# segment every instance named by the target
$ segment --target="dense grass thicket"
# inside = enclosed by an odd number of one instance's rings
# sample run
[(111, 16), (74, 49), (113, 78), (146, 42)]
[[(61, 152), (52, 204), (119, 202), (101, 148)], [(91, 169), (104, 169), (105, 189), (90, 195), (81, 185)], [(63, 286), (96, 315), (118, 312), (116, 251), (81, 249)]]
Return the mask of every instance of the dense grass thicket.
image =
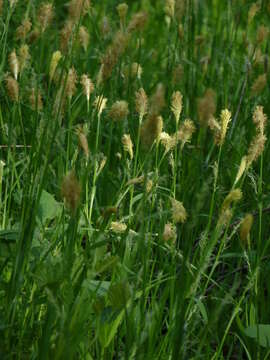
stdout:
[(0, 322), (0, 359), (83, 359), (87, 360), (156, 359), (270, 359), (270, 242), (269, 223), (270, 204), (268, 122), (270, 115), (269, 88), (270, 0), (127, 0), (125, 4), (115, 0), (29, 1), (0, 0)]

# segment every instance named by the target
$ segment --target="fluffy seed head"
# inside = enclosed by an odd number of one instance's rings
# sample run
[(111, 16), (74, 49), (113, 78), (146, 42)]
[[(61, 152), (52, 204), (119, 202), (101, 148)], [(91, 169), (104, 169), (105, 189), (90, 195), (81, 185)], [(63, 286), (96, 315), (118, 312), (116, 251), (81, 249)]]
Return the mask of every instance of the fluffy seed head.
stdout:
[(185, 222), (187, 218), (187, 214), (186, 210), (183, 205), (183, 203), (178, 201), (175, 199), (171, 198), (172, 214), (173, 222), (176, 223), (183, 223)]
[(195, 132), (196, 128), (192, 120), (188, 119), (186, 119), (181, 125), (179, 130), (177, 133), (177, 140), (182, 142), (181, 147), (183, 148), (186, 143), (190, 141), (193, 133)]
[(127, 228), (127, 225), (123, 223), (114, 221), (111, 222), (111, 228), (110, 226), (111, 231), (113, 231), (115, 233), (120, 234), (125, 232)]
[(183, 97), (179, 90), (177, 91), (172, 94), (171, 105), (171, 109), (175, 117), (176, 123), (178, 124), (180, 117), (180, 115), (182, 111), (182, 101)]
[(253, 114), (253, 121), (256, 127), (257, 134), (258, 133), (263, 134), (264, 132), (265, 126), (267, 121), (267, 117), (264, 113), (263, 111), (263, 107), (261, 106), (256, 106), (256, 107)]
[(241, 200), (242, 196), (242, 192), (241, 189), (237, 188), (230, 191), (230, 192), (226, 197), (223, 202), (222, 207), (222, 211), (224, 211), (230, 207), (233, 202), (237, 202), (237, 201)]
[(166, 0), (165, 2), (164, 11), (166, 15), (172, 18), (174, 17), (175, 7), (175, 0)]
[(116, 101), (112, 106), (109, 112), (109, 116), (115, 121), (119, 121), (123, 120), (127, 117), (129, 113), (128, 104), (126, 101), (120, 100), (121, 101)]
[(104, 98), (102, 95), (95, 97), (94, 105), (97, 111), (99, 118), (101, 115), (101, 114), (106, 107), (107, 99), (108, 98)]
[(162, 133), (163, 125), (163, 120), (161, 116), (155, 115), (149, 115), (142, 125), (140, 130), (140, 134), (142, 145), (147, 149), (148, 149), (153, 145), (154, 141), (159, 141), (161, 133)]
[(257, 95), (261, 93), (264, 89), (265, 88), (267, 83), (267, 79), (266, 74), (262, 74), (257, 77), (252, 85), (251, 90), (251, 91), (253, 95)]
[(9, 96), (14, 102), (18, 102), (19, 100), (19, 86), (17, 80), (16, 80), (12, 77), (11, 76), (7, 76), (5, 79), (7, 91), (9, 95)]
[(53, 53), (52, 58), (50, 63), (50, 67), (49, 74), (50, 80), (52, 80), (54, 76), (55, 72), (56, 69), (59, 62), (62, 57), (62, 55), (60, 51), (58, 50)]
[(203, 97), (198, 99), (197, 105), (198, 111), (199, 120), (202, 126), (203, 125), (207, 125), (208, 122), (211, 117), (213, 117), (216, 111), (216, 94), (211, 88), (207, 89)]
[(19, 40), (24, 40), (31, 29), (32, 25), (31, 21), (28, 19), (24, 19), (21, 24), (16, 30), (16, 39)]
[(165, 105), (165, 89), (162, 83), (159, 83), (157, 86), (155, 93), (151, 96), (150, 105), (150, 114), (154, 115), (158, 115), (164, 107)]
[(247, 166), (247, 157), (245, 156), (243, 156), (241, 160), (241, 161), (237, 174), (234, 184), (235, 186), (236, 184), (240, 179), (245, 171)]
[(37, 17), (41, 30), (43, 33), (50, 24), (54, 15), (53, 5), (50, 3), (42, 3), (38, 11), (38, 13)]
[(32, 88), (29, 100), (32, 110), (35, 111), (35, 110), (40, 111), (43, 109), (43, 105), (42, 98), (40, 92), (41, 91), (38, 91), (34, 88)]
[(140, 88), (135, 94), (135, 106), (136, 110), (140, 117), (141, 119), (147, 113), (148, 107), (148, 99), (146, 94), (143, 88)]
[(84, 51), (88, 51), (87, 50), (89, 43), (89, 34), (86, 28), (87, 27), (81, 26), (80, 25), (79, 32), (79, 40), (84, 50)]
[(18, 79), (19, 69), (19, 61), (17, 57), (16, 52), (14, 49), (10, 54), (9, 57), (9, 65), (12, 73), (16, 81)]
[(248, 14), (248, 23), (250, 23), (253, 19), (257, 13), (260, 9), (260, 6), (258, 2), (257, 3), (253, 3), (250, 8)]
[(83, 90), (88, 102), (89, 102), (91, 93), (94, 91), (94, 85), (90, 78), (85, 74), (84, 73), (81, 77), (81, 82), (80, 82), (83, 87)]
[(122, 3), (117, 6), (117, 10), (119, 17), (121, 21), (125, 20), (127, 13), (128, 9), (128, 5), (126, 3)]
[(221, 126), (220, 137), (217, 144), (222, 145), (224, 142), (227, 131), (228, 125), (230, 123), (231, 119), (231, 112), (226, 109), (221, 111), (221, 120), (220, 118)]
[(77, 209), (79, 204), (81, 191), (81, 187), (78, 180), (77, 179), (74, 171), (70, 171), (63, 179), (61, 188), (62, 196), (65, 200), (68, 207), (73, 213), (75, 213)]
[(91, 1), (89, 0), (71, 0), (68, 5), (68, 10), (70, 18), (74, 21), (79, 20), (80, 16), (84, 16), (90, 9), (91, 5)]
[(79, 144), (84, 153), (87, 159), (89, 156), (89, 150), (87, 138), (84, 131), (82, 126), (79, 126), (76, 131), (78, 138)]
[(245, 243), (246, 244), (247, 241), (253, 224), (253, 219), (254, 221), (252, 214), (246, 214), (246, 215), (242, 221), (241, 220), (240, 231), (240, 238), (244, 246)]
[(259, 26), (259, 27), (257, 31), (257, 37), (256, 39), (258, 44), (261, 44), (267, 37), (269, 33), (269, 29), (263, 25)]
[(66, 84), (66, 93), (69, 99), (73, 98), (72, 97), (75, 93), (77, 89), (76, 87), (77, 79), (77, 75), (76, 71), (74, 67), (72, 67), (71, 69), (70, 67), (68, 74)]
[(165, 242), (169, 242), (169, 241), (173, 243), (176, 241), (176, 230), (175, 226), (171, 223), (167, 223), (164, 228), (163, 235), (163, 239)]
[(30, 59), (29, 49), (28, 45), (24, 44), (19, 48), (18, 54), (19, 52), (19, 60), (20, 68), (20, 72), (22, 72), (28, 64), (28, 63)]
[(147, 21), (148, 17), (147, 13), (143, 12), (139, 12), (135, 14), (134, 14), (127, 28), (127, 32), (130, 33), (134, 31), (142, 31)]
[(267, 138), (266, 137), (264, 134), (258, 133), (254, 138), (251, 143), (248, 150), (247, 159), (247, 168), (251, 166), (251, 164), (257, 160), (263, 152)]
[(122, 137), (122, 142), (124, 150), (124, 151), (128, 152), (131, 159), (133, 159), (133, 144), (131, 138), (129, 134), (124, 134)]

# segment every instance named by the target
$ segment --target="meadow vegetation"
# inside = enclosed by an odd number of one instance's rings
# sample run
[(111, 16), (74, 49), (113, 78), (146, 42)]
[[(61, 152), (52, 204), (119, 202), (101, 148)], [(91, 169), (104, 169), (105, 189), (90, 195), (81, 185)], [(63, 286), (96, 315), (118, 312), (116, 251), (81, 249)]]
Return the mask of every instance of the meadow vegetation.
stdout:
[(26, 1), (18, 0), (0, 0), (0, 287), (0, 359), (95, 359), (99, 360), (120, 359), (270, 359), (270, 246), (269, 221), (270, 205), (268, 119), (270, 114), (269, 89), (270, 2), (266, 0), (127, 0), (125, 4), (115, 0)]

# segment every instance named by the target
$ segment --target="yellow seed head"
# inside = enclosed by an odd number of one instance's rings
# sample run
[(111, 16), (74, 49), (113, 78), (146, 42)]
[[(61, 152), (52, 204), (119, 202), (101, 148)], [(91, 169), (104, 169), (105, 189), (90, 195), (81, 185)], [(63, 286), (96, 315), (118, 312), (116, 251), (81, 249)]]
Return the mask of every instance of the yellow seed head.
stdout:
[(135, 94), (135, 106), (136, 110), (140, 117), (142, 119), (147, 112), (148, 110), (148, 99), (146, 94), (143, 88), (140, 88)]
[(87, 50), (89, 43), (89, 34), (86, 28), (87, 27), (81, 26), (80, 25), (79, 32), (79, 40), (84, 50), (84, 51), (88, 51)]
[(117, 10), (119, 17), (121, 21), (125, 20), (127, 13), (128, 9), (128, 5), (126, 3), (122, 3), (117, 6)]
[(164, 228), (163, 235), (163, 240), (166, 242), (170, 242), (175, 243), (177, 235), (176, 234), (176, 230), (175, 226), (171, 223), (167, 223)]
[(254, 221), (252, 214), (246, 214), (246, 215), (242, 221), (241, 220), (240, 231), (240, 238), (244, 246), (247, 243), (250, 232), (251, 229), (253, 224), (253, 219)]
[(122, 142), (124, 150), (124, 151), (128, 152), (129, 155), (132, 160), (133, 158), (133, 144), (131, 138), (129, 134), (124, 134), (122, 137)]
[(10, 54), (9, 57), (9, 65), (12, 73), (16, 81), (18, 79), (19, 69), (19, 61), (17, 57), (16, 52), (14, 49)]
[(120, 234), (125, 232), (127, 228), (127, 225), (123, 223), (115, 221), (112, 221), (111, 224), (111, 228), (110, 226), (111, 231), (113, 231), (115, 233)]
[(83, 87), (83, 91), (86, 97), (88, 102), (89, 102), (91, 93), (94, 91), (94, 85), (90, 78), (85, 74), (84, 73), (81, 77), (81, 82), (80, 82)]
[(41, 111), (43, 109), (43, 105), (42, 98), (39, 90), (37, 92), (35, 88), (32, 88), (29, 100), (30, 102), (31, 107), (34, 112), (36, 110)]
[(240, 179), (245, 171), (247, 166), (247, 157), (245, 156), (243, 156), (241, 160), (241, 161), (238, 171), (234, 184), (235, 186), (236, 184)]
[(19, 40), (24, 40), (29, 32), (30, 32), (32, 25), (31, 21), (28, 19), (24, 19), (21, 24), (16, 30), (16, 39)]
[(165, 14), (171, 18), (175, 17), (174, 16), (175, 8), (175, 0), (166, 0), (165, 2), (165, 6), (164, 8)]
[(253, 114), (253, 121), (256, 127), (257, 134), (258, 133), (263, 134), (264, 132), (265, 126), (267, 121), (267, 117), (264, 113), (263, 111), (263, 107), (261, 106), (256, 106), (256, 107)]
[(171, 198), (172, 212), (173, 223), (183, 223), (185, 222), (187, 218), (187, 214), (186, 210), (183, 205), (183, 203), (178, 201), (175, 199)]
[(38, 20), (41, 30), (43, 33), (50, 24), (54, 15), (53, 5), (50, 3), (42, 3), (38, 11), (38, 15), (37, 16)]
[(177, 140), (182, 142), (181, 147), (183, 148), (186, 143), (190, 141), (193, 133), (195, 132), (196, 128), (192, 120), (188, 119), (186, 119), (181, 125), (179, 130), (177, 133)]
[(55, 72), (56, 69), (59, 62), (62, 57), (62, 55), (60, 51), (58, 50), (53, 53), (52, 58), (50, 63), (50, 67), (49, 74), (50, 80), (52, 80), (54, 76)]
[(24, 44), (19, 48), (19, 56), (20, 72), (22, 72), (26, 66), (27, 66), (30, 59), (29, 49), (28, 45)]
[(225, 137), (227, 132), (228, 124), (230, 123), (231, 119), (231, 112), (226, 109), (221, 111), (221, 127), (220, 138), (218, 144), (221, 145), (224, 143)]
[(129, 113), (128, 104), (126, 101), (120, 100), (121, 101), (116, 101), (112, 106), (109, 112), (109, 116), (115, 121), (119, 121), (123, 120), (127, 117)]
[(175, 117), (176, 123), (178, 124), (182, 110), (182, 101), (183, 97), (179, 90), (177, 91), (172, 94), (171, 105), (171, 109)]
[(107, 98), (105, 98), (101, 95), (95, 98), (94, 105), (97, 111), (99, 117), (100, 117), (104, 109), (106, 108)]

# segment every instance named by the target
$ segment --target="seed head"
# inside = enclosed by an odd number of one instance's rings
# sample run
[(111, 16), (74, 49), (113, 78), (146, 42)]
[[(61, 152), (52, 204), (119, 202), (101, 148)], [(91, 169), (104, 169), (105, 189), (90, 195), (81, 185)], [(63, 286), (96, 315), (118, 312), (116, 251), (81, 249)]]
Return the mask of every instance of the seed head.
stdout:
[(94, 105), (97, 111), (99, 118), (101, 115), (101, 114), (106, 107), (107, 99), (108, 98), (104, 98), (102, 95), (95, 97)]
[(165, 6), (164, 8), (165, 14), (171, 18), (175, 17), (174, 16), (175, 8), (175, 0), (166, 0), (165, 2)]
[(76, 71), (74, 67), (72, 67), (71, 69), (70, 67), (68, 74), (66, 84), (66, 93), (69, 99), (73, 98), (72, 97), (75, 93), (77, 89), (76, 87), (77, 79), (77, 75)]
[(165, 89), (162, 83), (159, 83), (157, 86), (155, 93), (151, 96), (150, 107), (150, 114), (152, 115), (156, 115), (160, 114), (161, 110), (164, 108), (165, 104)]
[(221, 121), (220, 119), (221, 124), (220, 137), (218, 140), (218, 144), (221, 145), (224, 143), (225, 138), (227, 131), (228, 125), (231, 120), (231, 113), (226, 109), (221, 111)]
[(59, 62), (62, 57), (62, 55), (60, 51), (58, 50), (53, 53), (50, 65), (49, 76), (51, 81), (53, 79), (55, 72), (56, 69)]
[(84, 51), (88, 51), (87, 50), (89, 43), (89, 34), (86, 28), (87, 27), (81, 26), (80, 25), (79, 32), (79, 40), (84, 50)]
[(122, 23), (125, 19), (127, 14), (128, 9), (128, 5), (126, 3), (122, 3), (117, 6), (117, 10), (119, 17)]
[(10, 76), (8, 76), (5, 78), (7, 91), (9, 95), (9, 96), (14, 102), (18, 102), (19, 100), (19, 86), (17, 80)]
[(257, 33), (257, 39), (256, 39), (258, 44), (261, 44), (267, 37), (269, 33), (269, 29), (263, 25), (262, 25), (258, 28)]
[(154, 141), (159, 141), (162, 132), (163, 126), (163, 120), (161, 116), (155, 115), (149, 115), (142, 125), (140, 130), (140, 134), (142, 145), (147, 149), (148, 149), (153, 145)]
[(34, 112), (36, 110), (41, 111), (43, 109), (43, 105), (42, 98), (39, 90), (37, 92), (35, 88), (32, 88), (29, 100), (31, 107)]
[(247, 243), (251, 229), (253, 224), (253, 219), (254, 221), (252, 214), (246, 214), (246, 215), (241, 222), (240, 229), (240, 238), (244, 246)]
[(182, 99), (183, 97), (179, 90), (177, 91), (172, 94), (171, 107), (171, 109), (175, 117), (176, 123), (178, 124), (180, 117), (181, 111), (182, 113)]
[(135, 94), (135, 106), (136, 110), (140, 117), (142, 119), (147, 112), (148, 108), (148, 99), (146, 94), (143, 88), (140, 88)]
[(41, 30), (43, 33), (50, 24), (54, 15), (54, 11), (53, 6), (51, 3), (42, 3), (38, 11), (38, 13), (37, 17)]
[(72, 0), (69, 2), (68, 9), (69, 15), (73, 22), (79, 20), (80, 16), (84, 16), (87, 12), (89, 12), (91, 5), (91, 1), (89, 0)]
[(198, 104), (197, 102), (199, 120), (202, 126), (203, 125), (207, 125), (208, 122), (211, 117), (213, 117), (216, 111), (216, 93), (211, 89), (207, 89), (203, 97), (198, 99)]
[(87, 102), (89, 102), (91, 93), (94, 91), (94, 85), (90, 78), (85, 74), (84, 73), (81, 77), (81, 82), (80, 82), (83, 87), (83, 90), (85, 95), (87, 99)]
[(187, 218), (187, 214), (186, 210), (183, 205), (183, 203), (178, 201), (175, 199), (171, 198), (172, 214), (173, 222), (176, 223), (183, 223), (185, 222)]
[(9, 57), (9, 65), (12, 73), (16, 81), (18, 79), (19, 69), (19, 61), (17, 57), (16, 52), (14, 49), (10, 54)]
[(77, 209), (79, 204), (81, 191), (81, 187), (77, 179), (74, 171), (71, 171), (63, 178), (61, 190), (62, 194), (62, 196), (66, 202), (66, 203), (68, 207), (73, 213), (74, 214), (75, 213)]
[(235, 186), (236, 184), (240, 179), (245, 171), (247, 166), (247, 157), (245, 156), (243, 156), (241, 160), (241, 161), (238, 171), (234, 184)]
[(261, 93), (264, 89), (265, 88), (267, 83), (267, 79), (266, 74), (262, 74), (257, 77), (252, 85), (251, 90), (251, 91), (253, 95), (257, 95)]
[(177, 235), (176, 234), (176, 230), (175, 226), (171, 223), (167, 223), (164, 228), (163, 235), (163, 239), (166, 243), (167, 242), (171, 241), (169, 242), (175, 243)]
[(24, 68), (27, 66), (30, 59), (29, 49), (28, 45), (24, 44), (19, 48), (19, 56), (20, 72), (23, 72)]
[(124, 150), (124, 151), (128, 152), (131, 159), (133, 159), (133, 144), (131, 138), (129, 134), (124, 134), (122, 137), (122, 142)]
[(267, 119), (267, 116), (265, 115), (263, 111), (263, 107), (261, 106), (256, 106), (255, 110), (253, 114), (253, 121), (256, 127), (257, 134), (258, 133), (263, 134), (264, 132), (265, 127)]
[(194, 133), (196, 129), (194, 124), (192, 120), (188, 119), (186, 119), (181, 125), (179, 130), (177, 133), (177, 138), (178, 142), (180, 140), (182, 144), (181, 145), (182, 149), (186, 143), (189, 142), (190, 142), (193, 132)]
[(127, 28), (127, 32), (130, 33), (134, 32), (135, 31), (142, 31), (147, 21), (148, 17), (148, 16), (146, 12), (139, 12), (135, 14), (134, 14)]
[(26, 37), (29, 32), (30, 32), (32, 25), (31, 21), (27, 18), (23, 20), (21, 24), (16, 30), (16, 39), (19, 40), (25, 40)]
[(127, 228), (127, 225), (123, 223), (115, 221), (116, 222), (112, 221), (111, 224), (111, 231), (113, 231), (115, 233), (120, 234), (125, 232)]
[(89, 150), (87, 138), (84, 131), (82, 126), (79, 126), (77, 129), (76, 133), (77, 133), (79, 144), (83, 151), (87, 159), (89, 156)]
[(109, 116), (115, 121), (119, 121), (123, 120), (128, 116), (129, 112), (128, 108), (128, 104), (126, 101), (120, 100), (121, 101), (116, 101), (112, 106), (109, 112)]
[(249, 147), (247, 157), (247, 168), (249, 168), (253, 162), (255, 162), (260, 156), (263, 152), (267, 138), (265, 138), (267, 137), (263, 134), (260, 133), (256, 135), (252, 141)]

